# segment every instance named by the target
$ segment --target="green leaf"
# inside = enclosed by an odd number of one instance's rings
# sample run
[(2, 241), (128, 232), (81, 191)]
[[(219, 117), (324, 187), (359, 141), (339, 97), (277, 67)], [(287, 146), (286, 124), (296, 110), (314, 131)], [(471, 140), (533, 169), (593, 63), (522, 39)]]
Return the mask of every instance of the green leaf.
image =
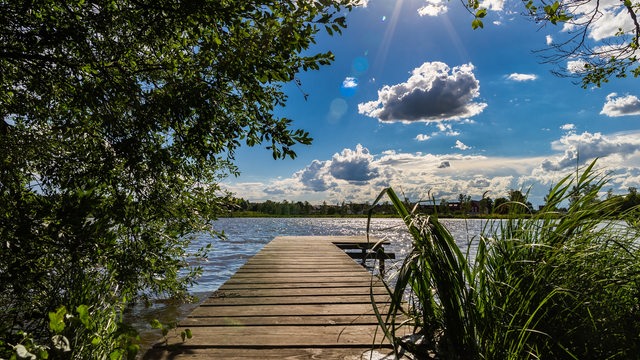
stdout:
[(153, 319), (150, 324), (153, 329), (162, 329), (163, 327), (162, 323), (157, 319)]
[(78, 317), (82, 324), (88, 329), (90, 324), (89, 314), (88, 310), (88, 306), (84, 305), (79, 305), (76, 310), (78, 314)]
[(40, 348), (38, 351), (38, 358), (41, 359), (49, 359), (49, 354), (47, 350), (43, 348)]
[(479, 19), (474, 19), (472, 22), (472, 29), (474, 29), (474, 30), (479, 28), (483, 28), (483, 22)]
[(67, 313), (66, 307), (61, 306), (54, 312), (49, 312), (49, 326), (51, 330), (55, 333), (61, 333), (65, 329), (65, 325), (64, 320)]
[(483, 9), (485, 8), (478, 10), (475, 15), (476, 18), (484, 18), (487, 14), (487, 9)]
[(120, 349), (116, 349), (116, 350), (109, 354), (109, 356), (110, 360), (119, 360), (123, 358), (123, 351)]

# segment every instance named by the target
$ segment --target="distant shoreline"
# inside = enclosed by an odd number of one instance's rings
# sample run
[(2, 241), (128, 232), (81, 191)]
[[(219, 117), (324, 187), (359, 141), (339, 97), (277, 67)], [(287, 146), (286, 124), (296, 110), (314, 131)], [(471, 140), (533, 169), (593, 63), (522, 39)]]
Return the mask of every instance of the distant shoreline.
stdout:
[[(299, 214), (293, 215), (278, 215), (254, 212), (237, 212), (229, 213), (223, 216), (219, 216), (219, 218), (325, 218), (329, 219), (350, 218), (368, 218), (368, 214), (344, 214), (346, 215), (334, 214), (329, 215), (317, 214), (303, 215)], [(475, 214), (471, 215), (463, 215), (447, 214), (445, 215), (434, 215), (441, 219), (504, 219), (513, 218), (513, 215), (488, 214), (484, 215)], [(399, 218), (398, 214), (373, 214), (372, 218)], [(518, 217), (526, 218), (531, 216), (529, 215), (522, 214)]]

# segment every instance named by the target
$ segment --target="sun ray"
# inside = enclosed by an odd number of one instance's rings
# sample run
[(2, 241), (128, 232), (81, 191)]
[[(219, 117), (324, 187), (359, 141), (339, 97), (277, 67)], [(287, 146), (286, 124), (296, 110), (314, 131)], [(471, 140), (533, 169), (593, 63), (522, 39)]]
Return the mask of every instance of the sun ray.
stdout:
[(470, 62), (470, 56), (462, 42), (462, 41), (455, 27), (452, 23), (447, 13), (440, 15), (441, 19), (447, 34), (450, 40), (458, 54), (460, 58), (461, 63)]
[(397, 0), (394, 7), (391, 17), (390, 17), (388, 26), (385, 32), (380, 46), (376, 55), (375, 62), (377, 68), (384, 67), (392, 39), (393, 39), (403, 5), (405, 0)]

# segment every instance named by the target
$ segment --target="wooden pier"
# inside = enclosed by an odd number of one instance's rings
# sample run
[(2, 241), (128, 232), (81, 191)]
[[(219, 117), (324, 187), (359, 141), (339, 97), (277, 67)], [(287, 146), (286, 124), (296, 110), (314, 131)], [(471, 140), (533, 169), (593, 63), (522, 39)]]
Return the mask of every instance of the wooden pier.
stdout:
[[(370, 297), (372, 291), (382, 313), (388, 302), (386, 291), (378, 279), (341, 249), (363, 249), (363, 254), (372, 253), (379, 257), (381, 251), (364, 237), (306, 237), (277, 237), (246, 263), (223, 285), (179, 324), (175, 335), (170, 335), (167, 346), (156, 346), (145, 355), (145, 359), (324, 359), (380, 359), (392, 351), (378, 326)], [(189, 328), (194, 337), (183, 342), (179, 334)]]

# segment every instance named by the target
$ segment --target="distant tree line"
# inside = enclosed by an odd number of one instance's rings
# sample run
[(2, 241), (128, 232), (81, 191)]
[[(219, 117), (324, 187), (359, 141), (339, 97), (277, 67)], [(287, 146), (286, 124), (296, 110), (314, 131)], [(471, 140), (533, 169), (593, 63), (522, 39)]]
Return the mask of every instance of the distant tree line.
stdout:
[[(244, 199), (236, 199), (234, 205), (230, 210), (231, 214), (253, 215), (284, 216), (336, 216), (359, 215), (366, 214), (370, 207), (369, 203), (362, 203), (344, 202), (333, 204), (329, 204), (325, 201), (321, 204), (314, 205), (306, 201), (290, 201), (285, 200), (280, 202), (269, 200), (262, 202), (251, 202)], [(392, 205), (383, 205), (378, 209), (381, 213), (390, 214), (394, 213)]]
[[(460, 193), (457, 198), (449, 200), (443, 198), (439, 200), (434, 199), (417, 204), (418, 211), (427, 214), (437, 214), (442, 217), (493, 216), (498, 216), (510, 214), (529, 214), (534, 213), (538, 210), (527, 200), (527, 194), (519, 190), (511, 189), (505, 196), (494, 199), (484, 196), (480, 199), (472, 199), (470, 195)], [(359, 203), (342, 201), (331, 205), (325, 201), (320, 204), (312, 204), (307, 201), (277, 201), (267, 200), (263, 202), (253, 202), (237, 197), (229, 209), (230, 216), (352, 216), (367, 215), (371, 207), (369, 202)], [(614, 195), (612, 190), (608, 191), (602, 199), (596, 197), (591, 200), (595, 202), (608, 201), (620, 213), (625, 212), (640, 206), (640, 196), (636, 187), (630, 187), (628, 194)], [(373, 211), (374, 215), (394, 215), (395, 211), (393, 205), (389, 203), (376, 204)], [(581, 196), (585, 196), (585, 191), (575, 192), (569, 201), (576, 202)], [(417, 203), (405, 199), (412, 209)], [(561, 207), (556, 210), (563, 213), (567, 208)]]

